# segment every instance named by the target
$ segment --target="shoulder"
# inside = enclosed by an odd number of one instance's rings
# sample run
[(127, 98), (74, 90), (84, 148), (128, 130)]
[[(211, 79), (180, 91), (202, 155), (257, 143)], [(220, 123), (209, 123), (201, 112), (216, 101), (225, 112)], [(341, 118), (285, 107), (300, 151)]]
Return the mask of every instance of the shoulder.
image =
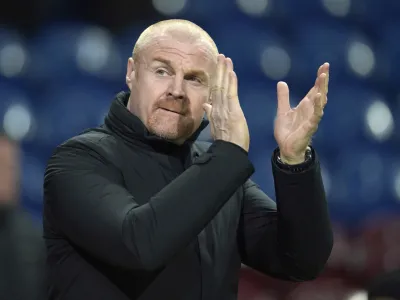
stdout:
[(47, 163), (45, 175), (57, 173), (62, 170), (68, 170), (84, 168), (85, 169), (91, 169), (100, 167), (116, 165), (119, 160), (117, 148), (118, 149), (116, 138), (101, 128), (99, 129), (91, 129), (84, 132), (65, 141), (56, 147), (53, 152)]
[(68, 153), (72, 152), (76, 154), (80, 154), (106, 158), (115, 155), (115, 149), (119, 147), (117, 139), (107, 131), (101, 128), (96, 128), (94, 129), (89, 129), (84, 132), (65, 141), (56, 147), (53, 153), (53, 156), (63, 153)]
[(93, 129), (89, 129), (80, 134), (73, 137), (65, 141), (58, 146), (55, 150), (71, 147), (71, 148), (94, 149), (92, 150), (100, 149), (106, 147), (115, 142), (115, 138), (111, 134), (104, 130), (100, 128)]
[(115, 179), (120, 179), (120, 167), (123, 162), (119, 148), (120, 149), (114, 136), (106, 132), (94, 130), (90, 130), (67, 140), (59, 145), (55, 150), (47, 162), (44, 174), (44, 187), (47, 188), (52, 184), (54, 186), (63, 185), (66, 180), (73, 181), (77, 178), (81, 179), (95, 177), (100, 175)]

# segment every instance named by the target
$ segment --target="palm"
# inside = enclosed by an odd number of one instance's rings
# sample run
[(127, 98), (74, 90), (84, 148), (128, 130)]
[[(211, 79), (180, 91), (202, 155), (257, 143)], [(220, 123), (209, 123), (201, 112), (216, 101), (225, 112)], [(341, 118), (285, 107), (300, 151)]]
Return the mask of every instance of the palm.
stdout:
[(275, 124), (274, 135), (282, 154), (288, 157), (293, 157), (301, 155), (305, 150), (309, 144), (311, 139), (317, 128), (323, 113), (323, 109), (326, 103), (329, 65), (325, 64), (319, 68), (315, 84), (297, 107), (291, 109), (289, 99), (289, 90), (287, 84), (282, 82), (278, 83), (278, 110)]
[(314, 108), (312, 102), (308, 98), (304, 98), (297, 107), (290, 110), (282, 114), (278, 114), (275, 121), (275, 127), (274, 136), (282, 152), (287, 153), (297, 153), (296, 149), (305, 149), (309, 143), (309, 139), (313, 132), (313, 125), (310, 121), (314, 113)]

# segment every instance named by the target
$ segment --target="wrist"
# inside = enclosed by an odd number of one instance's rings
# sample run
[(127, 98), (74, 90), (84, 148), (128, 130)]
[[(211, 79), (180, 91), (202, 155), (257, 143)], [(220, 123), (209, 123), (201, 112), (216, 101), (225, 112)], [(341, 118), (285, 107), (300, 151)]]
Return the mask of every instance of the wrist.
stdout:
[(305, 151), (298, 155), (293, 155), (291, 156), (280, 153), (280, 155), (278, 155), (278, 160), (282, 163), (288, 165), (298, 165), (304, 163), (307, 159), (307, 155), (311, 150), (310, 146), (309, 148), (308, 146), (307, 149)]
[(305, 152), (303, 155), (296, 157), (287, 157), (283, 155), (279, 156), (280, 161), (285, 164), (290, 165), (295, 165), (303, 163), (305, 160)]

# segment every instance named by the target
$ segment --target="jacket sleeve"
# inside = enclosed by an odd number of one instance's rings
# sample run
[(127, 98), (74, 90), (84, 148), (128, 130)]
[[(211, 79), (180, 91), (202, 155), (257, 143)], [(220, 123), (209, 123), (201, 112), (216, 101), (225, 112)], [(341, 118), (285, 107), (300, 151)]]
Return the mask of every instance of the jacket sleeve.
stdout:
[(314, 152), (312, 163), (309, 168), (300, 173), (294, 173), (278, 168), (273, 157), (272, 162), (277, 204), (261, 191), (255, 183), (249, 180), (244, 187), (244, 201), (238, 237), (242, 256), (242, 262), (252, 268), (277, 278), (293, 281), (304, 281), (316, 278), (323, 269), (330, 255), (333, 245), (333, 237), (319, 164)]
[(254, 169), (245, 152), (236, 145), (222, 141), (217, 141), (183, 173), (159, 192), (149, 199), (147, 204), (139, 206), (132, 195), (124, 188), (122, 174), (101, 155), (85, 144), (76, 142), (60, 146), (50, 160), (45, 175), (44, 190), (45, 204), (50, 209), (53, 219), (63, 234), (74, 244), (101, 260), (111, 265), (129, 269), (154, 270), (160, 268), (180, 250), (189, 244), (211, 220), (225, 203), (251, 175)]

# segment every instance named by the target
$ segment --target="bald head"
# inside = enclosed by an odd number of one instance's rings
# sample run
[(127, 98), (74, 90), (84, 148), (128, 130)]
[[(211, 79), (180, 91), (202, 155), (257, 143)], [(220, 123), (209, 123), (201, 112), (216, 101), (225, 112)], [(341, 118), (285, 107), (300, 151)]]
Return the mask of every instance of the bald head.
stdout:
[(137, 60), (143, 50), (155, 40), (159, 37), (168, 36), (173, 36), (176, 40), (188, 41), (194, 44), (200, 44), (209, 48), (211, 52), (216, 58), (218, 54), (218, 50), (215, 43), (208, 33), (199, 26), (192, 22), (186, 20), (178, 19), (171, 19), (156, 23), (148, 27), (139, 37), (136, 43), (132, 54), (133, 58)]

